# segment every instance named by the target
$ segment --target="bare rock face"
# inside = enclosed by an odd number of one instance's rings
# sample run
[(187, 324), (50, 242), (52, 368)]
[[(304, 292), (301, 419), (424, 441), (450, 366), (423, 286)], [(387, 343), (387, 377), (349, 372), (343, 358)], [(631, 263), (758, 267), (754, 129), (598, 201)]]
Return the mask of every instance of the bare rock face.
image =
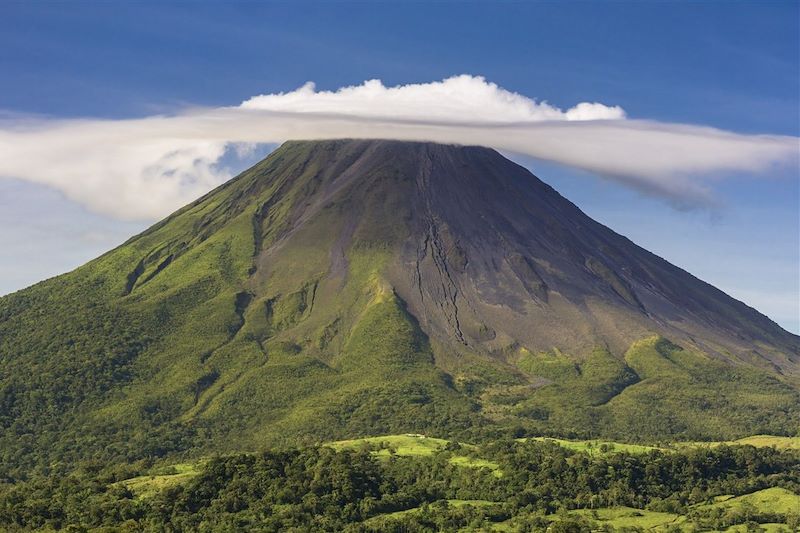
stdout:
[(587, 353), (599, 344), (621, 354), (636, 340), (656, 333), (716, 355), (793, 373), (798, 369), (800, 341), (760, 313), (645, 250), (593, 220), (529, 172), (488, 148), (391, 141), (350, 140), (288, 143), (286, 147), (304, 152), (308, 165), (322, 158), (313, 193), (299, 206), (291, 232), (332, 210), (341, 211), (340, 231), (330, 243), (330, 265), (324, 277), (338, 279), (347, 276), (347, 253), (352, 248), (382, 246), (390, 257), (381, 273), (427, 332), (444, 346), (459, 345), (484, 354), (500, 353), (513, 343), (544, 352), (555, 347), (576, 354)]

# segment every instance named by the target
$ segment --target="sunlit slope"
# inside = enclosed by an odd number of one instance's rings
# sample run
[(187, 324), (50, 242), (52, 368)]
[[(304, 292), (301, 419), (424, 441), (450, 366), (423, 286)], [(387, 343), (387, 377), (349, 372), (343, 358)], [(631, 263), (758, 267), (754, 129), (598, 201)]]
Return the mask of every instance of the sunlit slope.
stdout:
[(500, 419), (513, 415), (535, 420), (538, 431), (556, 435), (583, 434), (612, 436), (617, 439), (635, 441), (646, 435), (651, 439), (666, 440), (700, 438), (714, 440), (716, 434), (730, 440), (746, 434), (749, 428), (760, 427), (771, 433), (794, 435), (800, 423), (796, 406), (798, 399), (797, 391), (776, 375), (745, 365), (731, 365), (696, 350), (684, 349), (657, 335), (634, 343), (620, 360), (604, 350), (596, 350), (580, 363), (558, 351), (538, 354), (524, 353), (518, 360), (518, 366), (529, 374), (545, 379), (531, 391), (496, 386), (485, 393), (484, 399), (495, 406), (495, 416)]

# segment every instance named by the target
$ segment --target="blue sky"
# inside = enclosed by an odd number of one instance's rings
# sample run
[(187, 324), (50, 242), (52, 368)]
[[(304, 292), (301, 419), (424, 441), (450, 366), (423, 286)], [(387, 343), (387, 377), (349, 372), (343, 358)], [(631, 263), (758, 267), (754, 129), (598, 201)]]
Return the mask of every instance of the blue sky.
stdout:
[[(566, 109), (585, 101), (623, 107), (629, 118), (709, 126), (743, 134), (800, 135), (800, 9), (798, 2), (495, 3), (225, 3), (4, 3), (0, 8), (0, 112), (7, 117), (39, 115), (55, 118), (129, 119), (176, 112), (191, 106), (232, 106), (259, 94), (292, 91), (312, 79), (319, 90), (334, 90), (378, 77), (386, 86), (437, 81), (459, 74), (480, 75), (501, 87)], [(709, 182), (718, 206), (679, 211), (661, 198), (644, 195), (600, 174), (522, 156), (513, 156), (596, 219), (763, 312), (791, 331), (800, 332), (800, 190), (796, 163), (760, 173), (730, 171)], [(90, 209), (49, 185), (5, 177), (0, 183), (0, 293), (12, 291), (43, 278), (71, 269), (147, 226), (150, 220), (125, 220)], [(232, 171), (246, 162), (234, 158)]]

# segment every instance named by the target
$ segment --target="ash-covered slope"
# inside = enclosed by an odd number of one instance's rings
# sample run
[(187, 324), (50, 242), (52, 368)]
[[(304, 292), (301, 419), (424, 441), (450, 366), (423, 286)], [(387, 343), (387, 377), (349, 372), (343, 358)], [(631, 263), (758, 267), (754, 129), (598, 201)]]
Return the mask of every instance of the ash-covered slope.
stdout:
[(405, 431), (479, 435), (498, 432), (608, 435), (619, 438), (724, 438), (762, 432), (796, 432), (800, 401), (797, 389), (800, 340), (752, 309), (595, 222), (529, 172), (490, 149), (407, 142), (346, 140), (287, 143), (259, 164), (112, 251), (74, 271), (0, 299), (0, 448), (4, 464), (23, 467), (76, 457), (132, 458), (190, 450), (201, 452), (256, 448), (268, 444)]
[[(397, 175), (339, 183), (343, 189), (331, 196), (331, 202), (359, 199), (348, 213), (336, 242), (351, 244), (359, 238), (392, 246), (394, 260), (387, 277), (428, 333), (481, 350), (496, 351), (516, 342), (530, 349), (547, 350), (557, 347), (585, 354), (600, 344), (621, 353), (641, 337), (657, 332), (698, 346), (718, 356), (744, 360), (758, 365), (796, 372), (800, 341), (761, 314), (641, 248), (594, 221), (525, 169), (487, 148), (387, 141), (351, 141), (330, 145), (345, 146), (359, 154), (352, 164), (353, 175), (364, 177), (388, 167)], [(394, 199), (391, 205), (375, 204), (369, 196)], [(376, 233), (375, 226), (386, 226), (386, 231)]]

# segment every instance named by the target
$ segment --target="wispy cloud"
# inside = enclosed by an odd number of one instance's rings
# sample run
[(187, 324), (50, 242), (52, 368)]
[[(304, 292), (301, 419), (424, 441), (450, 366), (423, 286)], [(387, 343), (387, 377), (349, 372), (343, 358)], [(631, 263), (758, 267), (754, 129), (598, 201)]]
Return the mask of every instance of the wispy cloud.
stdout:
[(164, 215), (231, 177), (219, 164), (227, 151), (258, 143), (275, 143), (290, 139), (346, 138), (390, 138), (484, 145), (581, 168), (675, 203), (692, 205), (713, 202), (712, 183), (726, 172), (764, 173), (778, 165), (798, 165), (800, 142), (796, 137), (739, 134), (706, 127), (627, 119), (623, 108), (585, 101), (565, 110), (504, 89), (480, 77), (459, 76), (438, 82), (388, 87), (376, 80), (334, 91), (317, 91), (312, 83), (291, 92), (256, 96), (237, 106), (218, 108), (190, 108), (174, 114), (126, 120), (67, 120), (0, 116), (0, 177), (16, 178), (54, 187), (71, 199), (95, 211), (126, 219), (153, 219)]

